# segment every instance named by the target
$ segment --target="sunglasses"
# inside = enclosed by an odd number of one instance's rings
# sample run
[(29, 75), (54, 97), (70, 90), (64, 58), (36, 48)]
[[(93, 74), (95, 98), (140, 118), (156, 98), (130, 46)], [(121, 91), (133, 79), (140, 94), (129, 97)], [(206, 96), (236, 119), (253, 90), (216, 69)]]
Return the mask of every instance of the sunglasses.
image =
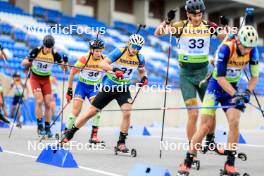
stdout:
[(142, 47), (134, 44), (131, 44), (131, 48), (132, 48), (139, 51), (139, 49), (140, 51)]

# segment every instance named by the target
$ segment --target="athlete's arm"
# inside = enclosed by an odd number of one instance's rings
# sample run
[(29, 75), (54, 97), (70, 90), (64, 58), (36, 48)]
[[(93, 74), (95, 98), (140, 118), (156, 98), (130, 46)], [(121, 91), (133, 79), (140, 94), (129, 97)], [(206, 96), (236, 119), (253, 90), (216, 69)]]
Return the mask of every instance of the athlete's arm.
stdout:
[(32, 49), (27, 57), (25, 58), (24, 59), (21, 64), (22, 66), (29, 67), (31, 66), (32, 62), (37, 56), (39, 52), (40, 49), (39, 48), (36, 48)]
[(163, 21), (156, 29), (154, 33), (155, 36), (159, 36), (168, 35), (171, 28), (171, 26), (165, 23), (167, 22)]
[(259, 53), (257, 49), (258, 48), (255, 48), (251, 50), (250, 55), (250, 60), (249, 64), (250, 72), (251, 76), (249, 80), (247, 89), (251, 91), (251, 93), (254, 89), (258, 81), (259, 73)]
[(121, 57), (122, 52), (121, 52), (119, 48), (114, 49), (111, 53), (108, 53), (110, 54), (106, 57), (105, 58), (105, 59), (101, 61), (101, 64), (100, 62), (99, 67), (106, 71), (113, 71), (114, 67), (110, 65), (110, 64), (114, 62)]
[(147, 75), (146, 72), (145, 65), (145, 61), (144, 57), (140, 54), (139, 53), (139, 58), (140, 62), (138, 68), (138, 72), (140, 76), (140, 78), (142, 78)]
[(107, 72), (108, 71), (112, 71), (113, 70), (113, 66), (109, 65), (113, 62), (108, 58), (106, 56), (105, 59), (100, 62), (99, 67), (103, 69), (103, 70)]
[(225, 77), (226, 77), (227, 69), (227, 63), (230, 56), (230, 50), (228, 46), (227, 45), (223, 45), (220, 49), (218, 54), (217, 65), (216, 63), (217, 71), (217, 81), (220, 86), (229, 94), (232, 96), (235, 95), (236, 91), (231, 84), (227, 81)]
[(218, 25), (215, 23), (210, 21), (208, 22), (210, 27), (211, 36), (213, 35), (218, 36), (216, 37), (220, 40), (224, 40), (227, 34), (227, 25), (226, 25), (220, 29)]
[(62, 58), (61, 56), (58, 52), (54, 51), (54, 58), (55, 62), (59, 63), (62, 70), (63, 70), (67, 71), (67, 67), (64, 65), (67, 64), (68, 60), (68, 57), (65, 55), (64, 54)]
[(68, 88), (72, 88), (73, 84), (74, 76), (76, 73), (75, 73), (71, 70), (68, 80)]

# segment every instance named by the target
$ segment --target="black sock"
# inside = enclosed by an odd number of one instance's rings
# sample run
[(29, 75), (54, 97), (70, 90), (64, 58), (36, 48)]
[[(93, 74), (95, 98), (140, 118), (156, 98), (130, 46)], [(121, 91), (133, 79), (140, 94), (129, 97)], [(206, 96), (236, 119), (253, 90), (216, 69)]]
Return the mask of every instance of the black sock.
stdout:
[(195, 154), (190, 154), (192, 153), (187, 152), (185, 161), (184, 162), (187, 166), (187, 167), (191, 168), (193, 161), (193, 157), (194, 159)]
[(128, 133), (126, 133), (120, 132), (120, 134), (118, 144), (122, 144), (120, 143), (125, 144), (126, 136), (127, 138)]
[(214, 133), (210, 134), (207, 134), (206, 138), (206, 142), (211, 143), (209, 142), (214, 142), (215, 137)]
[(50, 130), (50, 122), (45, 122), (45, 128), (46, 132), (48, 130)]
[(40, 119), (37, 118), (37, 124), (38, 126), (42, 126), (43, 125), (42, 122), (42, 118)]
[(235, 165), (235, 159), (236, 151), (232, 150), (228, 150), (226, 151), (227, 157), (226, 165), (227, 164), (233, 166)]

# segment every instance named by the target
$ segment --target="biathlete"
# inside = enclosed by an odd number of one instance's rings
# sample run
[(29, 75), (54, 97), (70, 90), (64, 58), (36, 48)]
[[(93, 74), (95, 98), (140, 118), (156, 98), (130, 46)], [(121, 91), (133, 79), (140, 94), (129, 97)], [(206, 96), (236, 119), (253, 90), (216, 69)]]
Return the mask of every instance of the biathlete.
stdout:
[[(205, 78), (208, 72), (208, 60), (210, 44), (210, 40), (213, 35), (215, 35), (222, 40), (225, 36), (224, 30), (219, 30), (218, 26), (215, 22), (207, 21), (203, 20), (204, 13), (206, 9), (205, 5), (203, 0), (187, 0), (186, 3), (185, 8), (188, 19), (175, 22), (171, 22), (175, 17), (175, 10), (168, 11), (167, 18), (168, 19), (163, 22), (156, 28), (155, 35), (160, 36), (168, 34), (165, 29), (171, 30), (173, 36), (179, 38), (177, 45), (178, 58), (180, 69), (180, 86), (182, 94), (186, 107), (194, 106), (198, 106), (197, 92), (201, 101), (202, 101), (204, 97), (206, 89), (207, 84), (199, 88), (199, 83)], [(196, 131), (196, 126), (199, 114), (199, 110), (190, 108), (186, 111), (188, 112), (188, 117), (186, 129), (188, 141), (190, 142), (193, 136)], [(212, 126), (212, 128), (208, 133), (206, 141), (210, 141), (206, 144), (214, 143), (214, 134), (215, 126)], [(225, 23), (221, 25), (228, 25)], [(199, 161), (195, 157), (195, 160)]]
[[(104, 47), (104, 42), (100, 39), (95, 39), (90, 42), (90, 53), (85, 56), (80, 57), (71, 70), (69, 77), (68, 84), (68, 88), (66, 98), (69, 103), (73, 97), (73, 81), (74, 75), (79, 74), (79, 79), (75, 90), (74, 97), (73, 105), (71, 114), (68, 116), (67, 120), (66, 131), (72, 128), (74, 123), (76, 119), (79, 115), (82, 109), (82, 106), (86, 96), (90, 103), (92, 103), (96, 95), (99, 91), (99, 87), (101, 83), (104, 72), (98, 65), (103, 61), (106, 56), (102, 54)], [(103, 143), (103, 141), (100, 141), (97, 135), (99, 126), (100, 118), (100, 112), (94, 115), (91, 134), (89, 142), (93, 144)]]
[[(249, 25), (245, 25), (238, 31), (238, 36), (230, 41), (225, 42), (219, 50), (216, 67), (213, 72), (212, 78), (209, 81), (205, 97), (203, 101), (203, 106), (215, 106), (220, 103), (223, 106), (228, 106), (223, 109), (226, 115), (229, 127), (227, 147), (223, 154), (228, 156), (224, 166), (224, 168), (219, 175), (238, 176), (239, 174), (235, 167), (235, 159), (239, 134), (239, 124), (241, 112), (244, 112), (246, 106), (244, 105), (250, 101), (250, 96), (258, 81), (259, 69), (258, 70), (259, 54), (257, 48), (256, 48), (258, 40), (258, 34), (254, 27)], [(201, 109), (201, 125), (197, 132), (193, 136), (190, 149), (184, 161), (179, 170), (179, 175), (189, 175), (189, 170), (192, 164), (194, 155), (198, 149), (197, 146), (201, 146), (202, 140), (214, 125), (216, 109)], [(243, 91), (238, 91), (237, 84), (241, 77), (243, 69), (249, 64), (251, 77), (248, 83), (247, 89)]]
[[(51, 89), (51, 84), (50, 80), (51, 70), (54, 63), (59, 63), (63, 70), (67, 69), (66, 64), (68, 60), (67, 56), (63, 55), (63, 60), (60, 54), (53, 49), (55, 42), (54, 38), (50, 35), (46, 35), (43, 40), (43, 45), (37, 48), (32, 49), (29, 54), (22, 62), (22, 66), (30, 67), (31, 71), (30, 80), (32, 91), (35, 98), (36, 107), (35, 112), (37, 120), (37, 133), (41, 136), (45, 135), (50, 139), (53, 135), (50, 129), (51, 113), (51, 106), (50, 106), (52, 90)], [(42, 111), (42, 105), (44, 101), (45, 111), (44, 115), (45, 119), (45, 128), (43, 127), (42, 116), (43, 116)]]
[(122, 111), (123, 117), (121, 124), (119, 139), (117, 143), (117, 147), (118, 151), (126, 153), (130, 150), (126, 146), (126, 139), (128, 134), (128, 130), (130, 125), (130, 119), (131, 115), (130, 111), (132, 107), (132, 100), (129, 88), (130, 82), (133, 74), (137, 69), (141, 78), (140, 86), (145, 86), (148, 82), (145, 69), (145, 61), (143, 56), (139, 52), (144, 44), (144, 39), (141, 35), (137, 34), (131, 35), (127, 46), (122, 48), (118, 48), (114, 50), (100, 64), (101, 68), (107, 72), (102, 81), (102, 87), (89, 108), (87, 112), (80, 116), (76, 119), (75, 123), (71, 129), (65, 132), (61, 142), (62, 145), (67, 142), (71, 140), (76, 132), (91, 118), (104, 108), (110, 102), (115, 99), (118, 103)]

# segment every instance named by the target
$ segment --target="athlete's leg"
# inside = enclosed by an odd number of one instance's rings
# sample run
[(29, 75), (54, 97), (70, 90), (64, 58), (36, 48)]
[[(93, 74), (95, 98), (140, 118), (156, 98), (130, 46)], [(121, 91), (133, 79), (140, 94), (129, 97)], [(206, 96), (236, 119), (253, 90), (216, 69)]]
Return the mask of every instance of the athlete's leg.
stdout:
[(56, 99), (54, 95), (52, 95), (50, 104), (51, 108), (51, 114), (52, 120), (56, 120), (55, 119), (56, 113), (55, 115), (56, 111)]
[[(98, 112), (92, 119), (92, 129), (90, 139), (89, 141), (92, 143), (100, 143), (101, 141), (99, 139), (97, 134), (98, 134), (99, 127), (100, 121), (100, 112)], [(95, 97), (96, 96), (91, 96), (89, 99), (90, 103), (92, 103)]]
[(83, 103), (84, 100), (82, 98), (76, 97), (75, 99), (74, 97), (73, 104), (73, 105), (71, 113), (67, 118), (67, 122), (66, 127), (67, 129), (71, 129), (76, 119), (79, 115), (81, 111)]
[[(189, 173), (189, 169), (191, 168), (193, 162), (198, 149), (201, 147), (201, 143), (203, 139), (209, 131), (210, 127), (211, 129), (214, 122), (213, 118), (215, 118), (215, 109), (202, 109), (201, 112), (202, 116), (201, 119), (201, 123), (198, 129), (193, 136), (191, 141), (190, 146), (189, 152), (187, 152), (186, 157), (183, 164), (182, 163), (178, 172), (181, 173)], [(202, 105), (205, 106), (215, 106), (213, 105), (217, 104), (216, 99), (214, 95), (209, 93), (205, 95), (204, 100)]]
[(91, 106), (88, 107), (88, 111), (82, 114), (81, 116), (77, 117), (75, 122), (72, 128), (68, 130), (65, 131), (61, 143), (66, 143), (73, 138), (74, 135), (78, 129), (85, 125), (86, 122), (95, 115), (102, 109), (110, 102), (115, 98), (112, 94), (112, 92), (106, 92), (102, 91), (97, 94)]
[(67, 118), (67, 122), (66, 127), (67, 129), (71, 129), (73, 126), (77, 117), (80, 113), (82, 108), (83, 102), (88, 95), (87, 92), (87, 85), (81, 82), (78, 82), (74, 93), (74, 98), (73, 105), (71, 113)]

